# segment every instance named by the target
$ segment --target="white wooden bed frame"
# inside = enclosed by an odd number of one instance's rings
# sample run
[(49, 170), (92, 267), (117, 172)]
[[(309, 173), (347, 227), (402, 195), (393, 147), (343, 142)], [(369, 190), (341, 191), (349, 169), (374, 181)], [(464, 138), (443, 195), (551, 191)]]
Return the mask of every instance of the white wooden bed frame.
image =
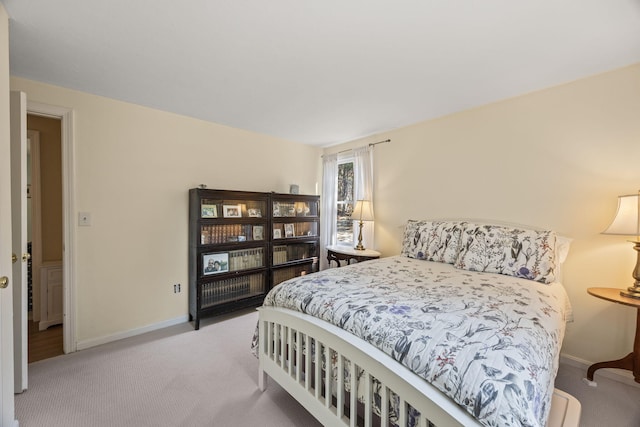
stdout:
[[(271, 307), (260, 307), (259, 312), (259, 388), (264, 391), (269, 376), (279, 384), (325, 426), (358, 426), (358, 416), (365, 427), (372, 427), (375, 417), (372, 406), (372, 376), (382, 384), (381, 395), (382, 399), (380, 426), (388, 426), (389, 394), (391, 390), (400, 397), (399, 426), (407, 426), (407, 404), (420, 412), (420, 427), (430, 427), (429, 422), (438, 427), (455, 426), (481, 426), (476, 420), (448, 397), (390, 357), (370, 344), (331, 324), (308, 315), (291, 310)], [(556, 389), (553, 396), (552, 408), (547, 427), (579, 427), (581, 405), (573, 396)], [(336, 352), (335, 362), (338, 374), (338, 385), (344, 383), (343, 375), (345, 364), (350, 364), (350, 372), (356, 372), (355, 366), (363, 370), (365, 396), (370, 396), (361, 406), (358, 414), (357, 393), (346, 394), (343, 387), (336, 387), (327, 374), (331, 372), (330, 368), (322, 369), (321, 351), (325, 354), (326, 361), (331, 361), (330, 352)], [(314, 344), (316, 351), (312, 357), (303, 357), (303, 341), (308, 349)], [(356, 375), (351, 375), (351, 391), (356, 389)], [(349, 408), (349, 413), (337, 408), (345, 408), (345, 403)]]

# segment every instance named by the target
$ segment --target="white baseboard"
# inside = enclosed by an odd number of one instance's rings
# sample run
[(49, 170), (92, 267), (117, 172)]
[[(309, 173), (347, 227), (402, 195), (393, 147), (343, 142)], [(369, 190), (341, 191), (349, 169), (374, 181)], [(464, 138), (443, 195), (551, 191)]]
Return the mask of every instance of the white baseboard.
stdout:
[(188, 315), (184, 315), (176, 318), (153, 324), (143, 327), (97, 338), (77, 342), (77, 350), (83, 350), (100, 345), (135, 336), (145, 333), (175, 325), (187, 322), (188, 320)]
[[(597, 370), (594, 376), (594, 382), (597, 382), (597, 376), (600, 376), (640, 388), (640, 383), (635, 382), (633, 375), (630, 371), (619, 369), (602, 368)], [(582, 369), (584, 372), (584, 378), (586, 378), (588, 368), (594, 363), (566, 354), (561, 354), (560, 359), (560, 363), (567, 364), (567, 365)]]
[(48, 321), (42, 321), (38, 322), (38, 327), (39, 331), (44, 331), (50, 327), (56, 325), (64, 323), (60, 320), (50, 320)]

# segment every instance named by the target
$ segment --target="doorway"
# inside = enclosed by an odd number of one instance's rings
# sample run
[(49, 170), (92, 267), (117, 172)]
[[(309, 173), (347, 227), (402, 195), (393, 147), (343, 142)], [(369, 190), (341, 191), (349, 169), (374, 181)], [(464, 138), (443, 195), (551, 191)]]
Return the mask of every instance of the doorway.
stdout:
[(27, 231), (31, 261), (28, 265), (28, 280), (29, 284), (28, 301), (28, 363), (64, 354), (63, 323), (63, 226), (62, 127), (61, 118), (27, 114), (28, 163), (27, 170), (28, 191), (27, 210)]

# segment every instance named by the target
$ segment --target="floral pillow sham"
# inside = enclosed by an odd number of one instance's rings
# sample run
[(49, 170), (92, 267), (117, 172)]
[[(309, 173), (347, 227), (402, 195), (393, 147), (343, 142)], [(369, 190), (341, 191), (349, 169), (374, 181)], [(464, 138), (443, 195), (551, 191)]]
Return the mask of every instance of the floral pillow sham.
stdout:
[(521, 228), (487, 224), (477, 224), (464, 221), (443, 221), (409, 220), (405, 227), (401, 254), (410, 258), (453, 264), (457, 268), (466, 270), (497, 273), (532, 280), (543, 283), (549, 283), (555, 280), (558, 264), (557, 246), (561, 243), (554, 231), (540, 231)]
[(409, 220), (405, 227), (402, 249), (401, 254), (406, 256), (412, 258), (445, 263), (454, 264), (458, 256), (460, 248), (460, 238), (466, 222), (454, 221), (427, 221)]
[(460, 249), (454, 267), (474, 271), (497, 273), (532, 280), (543, 283), (550, 283), (554, 281), (556, 276), (556, 234), (552, 231), (539, 231), (493, 225), (467, 224), (462, 233)]

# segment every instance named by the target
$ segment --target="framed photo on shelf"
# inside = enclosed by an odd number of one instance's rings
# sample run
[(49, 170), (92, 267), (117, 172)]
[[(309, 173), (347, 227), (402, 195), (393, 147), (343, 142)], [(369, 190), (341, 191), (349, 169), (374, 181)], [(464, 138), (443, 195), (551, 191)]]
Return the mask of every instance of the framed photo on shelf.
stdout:
[(242, 216), (242, 209), (241, 205), (237, 204), (239, 205), (223, 205), (223, 216), (226, 218), (241, 218)]
[(279, 217), (281, 216), (280, 203), (278, 202), (274, 202), (273, 205), (273, 216), (275, 217)]
[(264, 229), (262, 225), (254, 225), (253, 228), (253, 240), (263, 240), (264, 238)]
[(274, 229), (273, 232), (273, 237), (274, 239), (278, 239), (282, 238), (282, 231), (279, 229)]
[(285, 238), (287, 238), (294, 237), (294, 224), (284, 224)]
[(261, 217), (261, 210), (256, 208), (251, 208), (249, 209), (248, 210), (248, 216), (251, 217)]
[(228, 253), (216, 253), (214, 254), (203, 254), (203, 274), (208, 275), (220, 273), (229, 271)]
[(213, 204), (202, 204), (201, 207), (201, 217), (204, 218), (216, 218), (218, 217), (217, 210), (217, 205)]

